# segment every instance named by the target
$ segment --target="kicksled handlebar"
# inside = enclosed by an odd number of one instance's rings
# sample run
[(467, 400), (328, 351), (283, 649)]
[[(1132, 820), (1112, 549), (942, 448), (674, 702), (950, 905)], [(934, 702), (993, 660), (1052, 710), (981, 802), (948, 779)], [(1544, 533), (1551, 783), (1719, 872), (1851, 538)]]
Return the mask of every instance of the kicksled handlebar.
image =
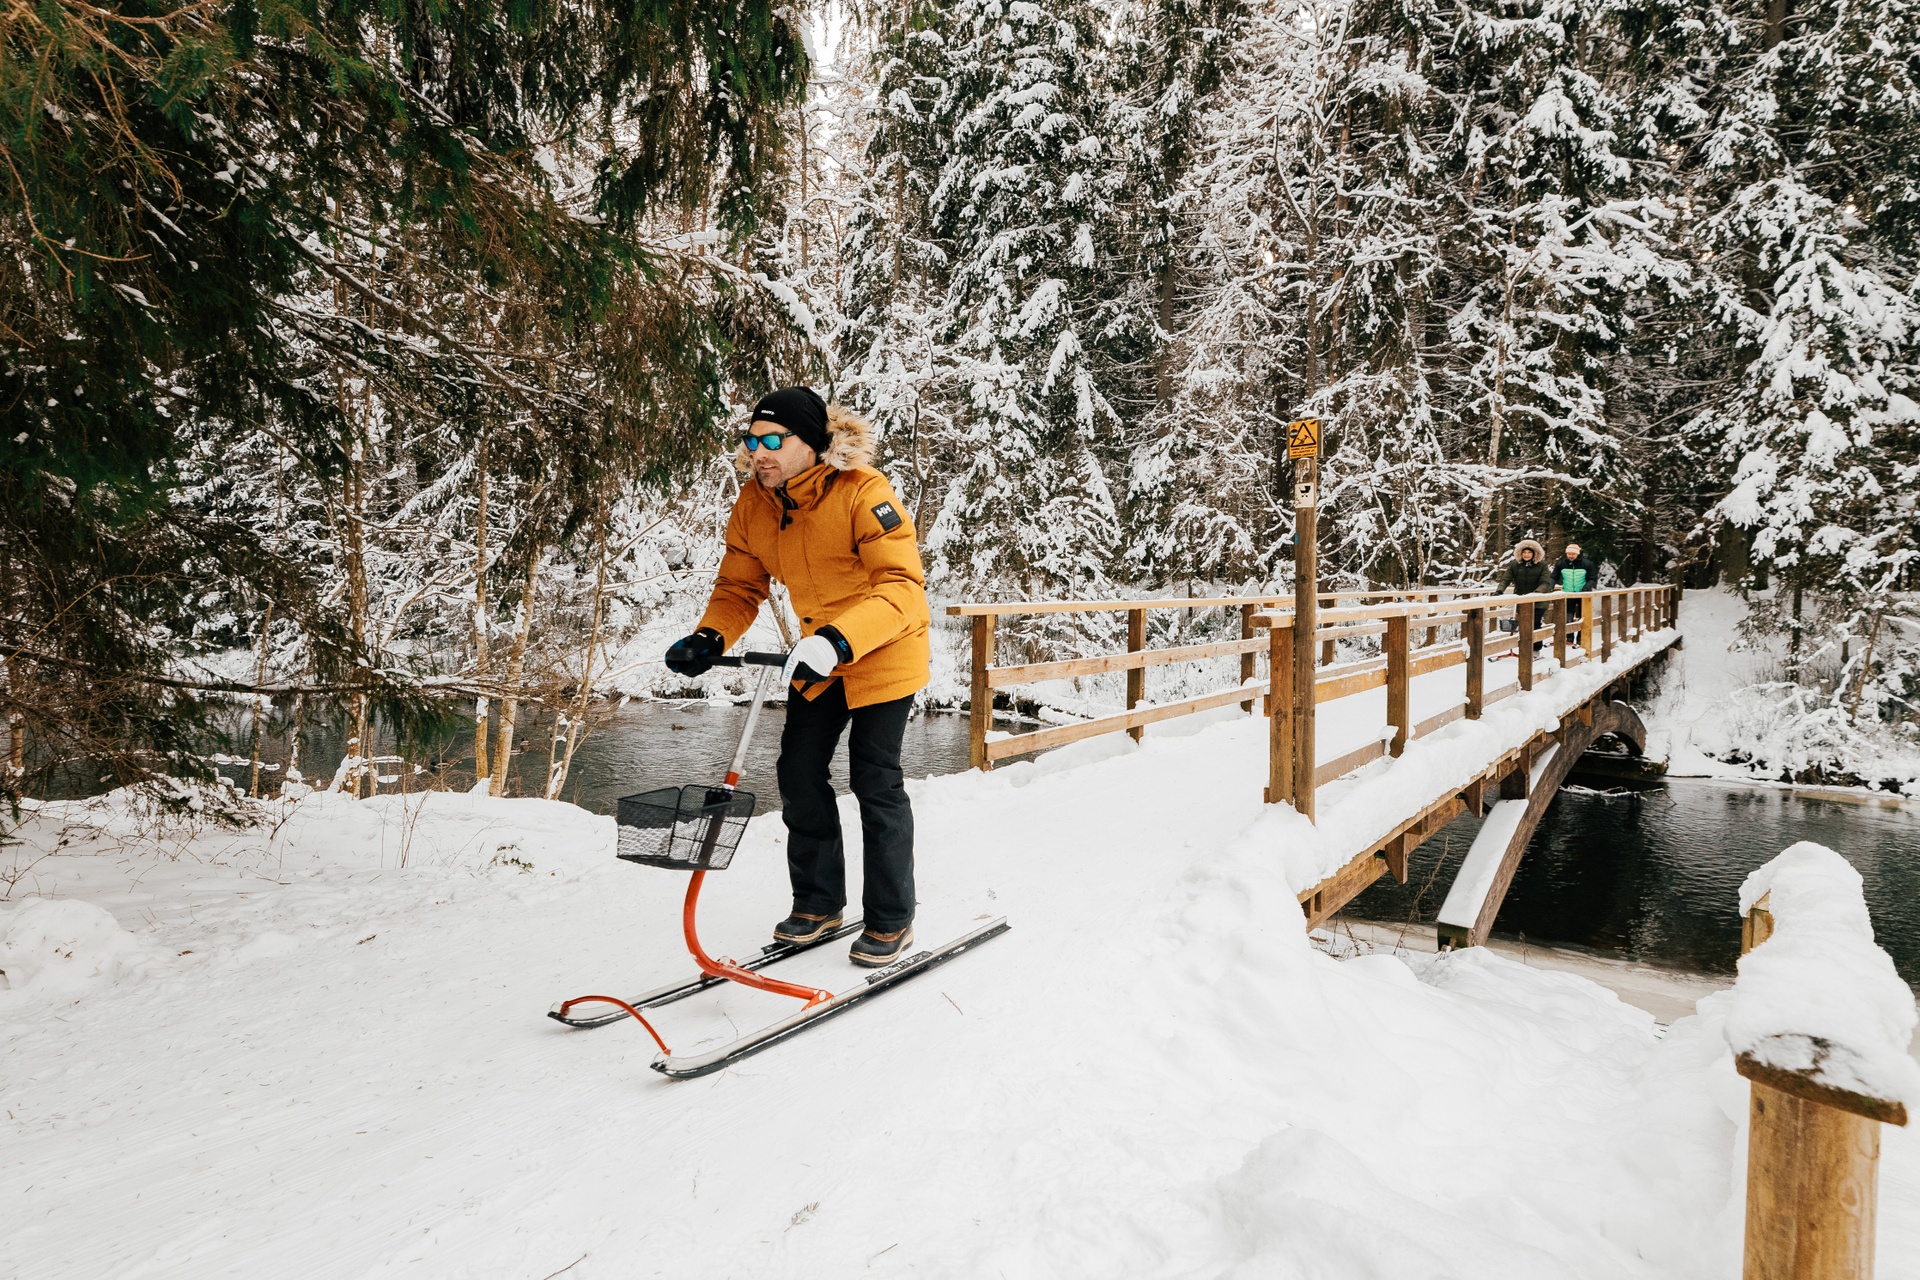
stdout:
[[(775, 668), (784, 668), (788, 655), (780, 653), (762, 652), (746, 652), (741, 654), (714, 657), (707, 660), (712, 667), (738, 667), (755, 666)], [(669, 661), (681, 661), (693, 659), (695, 655), (691, 650), (675, 647), (668, 650), (667, 657)]]

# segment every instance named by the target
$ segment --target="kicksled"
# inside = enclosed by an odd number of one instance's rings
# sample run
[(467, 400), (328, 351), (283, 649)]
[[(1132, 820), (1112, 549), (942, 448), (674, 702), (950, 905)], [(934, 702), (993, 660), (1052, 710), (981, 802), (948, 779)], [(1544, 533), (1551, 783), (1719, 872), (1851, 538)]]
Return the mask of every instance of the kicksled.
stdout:
[[(627, 862), (691, 873), (682, 913), (683, 937), (699, 976), (626, 999), (603, 995), (582, 995), (555, 1004), (548, 1016), (574, 1029), (592, 1029), (633, 1018), (649, 1033), (659, 1050), (650, 1066), (671, 1079), (705, 1076), (789, 1039), (866, 1000), (915, 978), (1009, 930), (1005, 917), (996, 918), (938, 947), (914, 951), (839, 993), (783, 981), (763, 972), (784, 960), (859, 932), (863, 922), (856, 917), (817, 939), (803, 944), (771, 943), (744, 961), (709, 956), (696, 934), (697, 903), (706, 874), (728, 867), (754, 811), (754, 795), (737, 789), (772, 672), (785, 666), (786, 654), (750, 653), (716, 659), (715, 665), (760, 667), (740, 741), (725, 779), (720, 785), (671, 787), (622, 798), (617, 807), (618, 858)], [(692, 1054), (675, 1054), (644, 1013), (677, 1003), (727, 982), (797, 999), (802, 1007), (792, 1015), (722, 1046)]]

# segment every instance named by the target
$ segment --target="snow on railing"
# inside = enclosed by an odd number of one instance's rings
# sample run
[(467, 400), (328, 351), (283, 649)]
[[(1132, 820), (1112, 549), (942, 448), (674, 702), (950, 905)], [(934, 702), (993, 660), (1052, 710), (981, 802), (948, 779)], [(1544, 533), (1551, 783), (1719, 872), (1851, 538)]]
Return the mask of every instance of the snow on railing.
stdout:
[(1920, 1105), (1920, 1065), (1907, 1052), (1920, 1012), (1887, 954), (1875, 944), (1858, 872), (1834, 851), (1802, 841), (1750, 875), (1742, 885), (1743, 953), (1725, 1027), (1738, 1072), (1751, 1081), (1744, 1272), (1747, 1277), (1801, 1276), (1865, 1280), (1872, 1276), (1880, 1122), (1906, 1125), (1909, 1109)]
[(1920, 1067), (1907, 1050), (1920, 1017), (1912, 991), (1898, 975), (1888, 954), (1875, 944), (1859, 873), (1837, 853), (1813, 842), (1800, 842), (1751, 874), (1742, 885), (1740, 901), (1743, 917), (1760, 908), (1768, 919), (1768, 936), (1741, 959), (1726, 1031), (1736, 1055), (1757, 1071), (1795, 1073), (1814, 1087), (1859, 1098), (1858, 1106), (1888, 1111), (1920, 1108)]

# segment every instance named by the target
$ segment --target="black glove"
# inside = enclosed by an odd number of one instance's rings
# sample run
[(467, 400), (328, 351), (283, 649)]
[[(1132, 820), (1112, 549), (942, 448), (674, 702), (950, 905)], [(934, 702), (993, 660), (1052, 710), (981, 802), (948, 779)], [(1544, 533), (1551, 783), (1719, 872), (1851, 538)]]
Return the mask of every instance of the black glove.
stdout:
[(700, 628), (690, 635), (682, 638), (666, 651), (666, 666), (673, 672), (689, 677), (702, 675), (713, 666), (713, 661), (724, 653), (726, 645), (723, 637), (710, 628)]

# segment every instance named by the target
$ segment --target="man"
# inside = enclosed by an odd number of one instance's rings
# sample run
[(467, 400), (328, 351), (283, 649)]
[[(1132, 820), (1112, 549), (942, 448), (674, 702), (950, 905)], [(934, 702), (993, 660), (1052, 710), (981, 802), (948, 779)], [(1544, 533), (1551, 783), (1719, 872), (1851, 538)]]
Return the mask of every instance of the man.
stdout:
[[(1596, 575), (1594, 563), (1584, 555), (1580, 544), (1571, 542), (1566, 545), (1563, 559), (1555, 565), (1551, 590), (1574, 593), (1592, 589)], [(1569, 621), (1581, 619), (1584, 601), (1577, 599), (1567, 601)]]
[(870, 466), (874, 440), (864, 420), (803, 386), (771, 392), (756, 405), (735, 462), (754, 477), (736, 500), (726, 529), (724, 555), (700, 628), (674, 645), (667, 664), (681, 674), (698, 675), (750, 628), (774, 578), (786, 584), (804, 633), (782, 675), (791, 685), (777, 771), (788, 843), (793, 909), (773, 930), (777, 941), (808, 943), (839, 926), (846, 901), (844, 844), (828, 766), (842, 733), (848, 731), (852, 789), (859, 803), (863, 840), (864, 930), (849, 952), (853, 963), (879, 968), (901, 957), (911, 943), (915, 905), (912, 814), (900, 765), (901, 743), (914, 696), (930, 679), (930, 615), (914, 527), (884, 476)]

